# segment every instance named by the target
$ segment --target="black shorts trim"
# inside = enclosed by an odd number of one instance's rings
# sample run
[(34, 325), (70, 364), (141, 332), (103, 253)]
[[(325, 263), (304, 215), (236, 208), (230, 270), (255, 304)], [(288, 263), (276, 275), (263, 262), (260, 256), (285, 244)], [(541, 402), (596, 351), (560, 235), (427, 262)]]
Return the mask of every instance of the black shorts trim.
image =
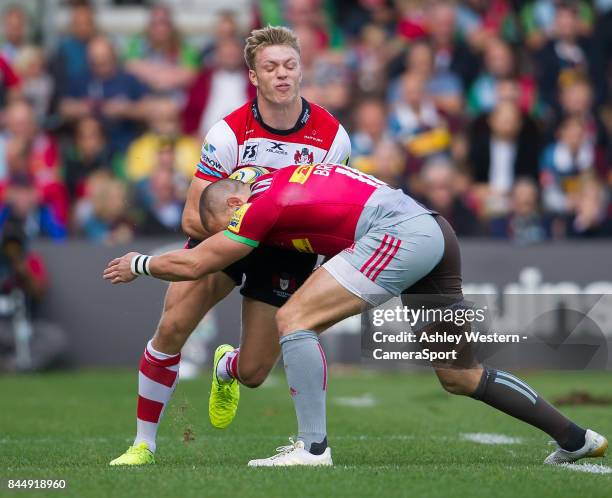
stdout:
[[(314, 270), (318, 255), (285, 250), (269, 246), (261, 245), (255, 249), (243, 259), (232, 264), (222, 271), (232, 279), (236, 286), (241, 286), (240, 293), (244, 296), (277, 307), (281, 307), (306, 280)], [(185, 247), (190, 249), (198, 245), (201, 241), (189, 238)]]

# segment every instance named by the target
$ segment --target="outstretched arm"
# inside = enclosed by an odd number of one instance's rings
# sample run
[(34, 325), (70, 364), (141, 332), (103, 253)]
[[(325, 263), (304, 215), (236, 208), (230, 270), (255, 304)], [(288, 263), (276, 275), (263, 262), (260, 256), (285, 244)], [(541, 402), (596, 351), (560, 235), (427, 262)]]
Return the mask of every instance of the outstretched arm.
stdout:
[(147, 274), (156, 278), (169, 281), (197, 280), (207, 274), (216, 272), (243, 258), (252, 251), (253, 247), (229, 238), (220, 232), (207, 239), (192, 249), (184, 249), (168, 252), (159, 256), (151, 257), (132, 252), (109, 262), (102, 277), (114, 284), (131, 282), (140, 274)]

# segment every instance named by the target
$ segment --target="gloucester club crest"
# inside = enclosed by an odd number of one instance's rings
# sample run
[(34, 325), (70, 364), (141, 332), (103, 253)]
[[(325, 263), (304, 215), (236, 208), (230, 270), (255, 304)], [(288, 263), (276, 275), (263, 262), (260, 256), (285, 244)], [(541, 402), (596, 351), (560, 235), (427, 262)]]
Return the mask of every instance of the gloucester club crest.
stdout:
[(310, 164), (314, 163), (314, 154), (306, 147), (304, 147), (300, 150), (296, 150), (294, 156), (294, 164)]

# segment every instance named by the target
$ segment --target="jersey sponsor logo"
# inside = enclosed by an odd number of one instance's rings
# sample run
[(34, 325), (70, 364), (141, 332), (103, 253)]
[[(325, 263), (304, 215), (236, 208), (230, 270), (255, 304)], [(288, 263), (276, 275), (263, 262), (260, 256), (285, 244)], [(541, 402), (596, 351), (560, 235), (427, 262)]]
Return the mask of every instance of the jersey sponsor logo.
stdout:
[(216, 149), (214, 146), (206, 141), (205, 141), (202, 148), (205, 151), (212, 154), (215, 153)]
[(217, 178), (223, 178), (223, 173), (219, 171), (220, 166), (217, 162), (217, 167), (215, 168), (208, 165), (203, 162), (202, 158), (197, 167), (199, 172), (205, 175), (210, 176)]
[(304, 147), (300, 150), (296, 150), (294, 156), (294, 160), (295, 164), (312, 164), (314, 161), (314, 154), (306, 147)]
[(297, 168), (289, 179), (289, 183), (297, 183), (304, 184), (308, 179), (312, 173), (314, 166), (302, 166)]
[(308, 238), (303, 238), (301, 239), (292, 239), (292, 243), (295, 249), (300, 252), (310, 253), (314, 253), (314, 250)]
[(215, 155), (216, 148), (211, 144), (205, 141), (201, 150), (201, 154), (200, 161), (198, 165), (198, 169), (204, 174), (205, 174), (217, 177), (223, 177), (224, 170), (222, 166), (217, 159)]
[(266, 148), (266, 152), (272, 153), (275, 154), (288, 155), (288, 152), (285, 151), (284, 148), (288, 144), (281, 142), (269, 141), (270, 147)]
[(321, 143), (323, 142), (323, 140), (313, 135), (316, 135), (316, 130), (313, 130), (311, 135), (304, 135), (304, 139), (307, 140), (308, 140)]
[(239, 233), (242, 221), (245, 214), (251, 205), (251, 203), (245, 203), (237, 210), (233, 214), (231, 218), (227, 228), (231, 231), (235, 233)]
[(259, 144), (257, 143), (247, 143), (244, 147), (242, 157), (242, 162), (248, 162), (253, 161), (256, 157), (258, 152), (258, 148)]

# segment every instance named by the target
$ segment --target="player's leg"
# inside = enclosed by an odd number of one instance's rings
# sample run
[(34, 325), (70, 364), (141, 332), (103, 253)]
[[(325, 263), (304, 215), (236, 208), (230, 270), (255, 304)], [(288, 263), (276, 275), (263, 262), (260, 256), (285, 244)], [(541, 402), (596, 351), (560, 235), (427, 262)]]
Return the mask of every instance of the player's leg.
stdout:
[(608, 445), (607, 440), (596, 432), (580, 427), (562, 414), (542, 397), (528, 384), (513, 374), (488, 367), (479, 366), (471, 369), (434, 368), (443, 387), (452, 394), (467, 395), (511, 416), (529, 424), (549, 434), (559, 444), (559, 449), (552, 453), (544, 462), (551, 464), (572, 462), (585, 457), (598, 457), (604, 455)]
[[(471, 396), (513, 417), (528, 423), (542, 430), (555, 439), (561, 448), (561, 452), (556, 452), (547, 459), (548, 463), (560, 463), (560, 461), (573, 461), (584, 456), (602, 456), (607, 446), (607, 441), (596, 433), (583, 429), (567, 418), (540, 396), (533, 388), (517, 377), (507, 372), (482, 366), (475, 357), (470, 344), (465, 341), (464, 346), (458, 349), (453, 343), (439, 343), (432, 347), (442, 351), (456, 350), (458, 354), (456, 360), (450, 363), (435, 363), (433, 366), (442, 386), (450, 393)], [(460, 254), (458, 243), (450, 225), (441, 217), (436, 218), (444, 235), (445, 245), (445, 252), (439, 263), (429, 274), (409, 288), (402, 297), (404, 304), (421, 306), (424, 300), (429, 300), (430, 306), (438, 308), (441, 299), (448, 300), (451, 306), (462, 306)], [(464, 334), (470, 325), (460, 325), (444, 322), (442, 329), (453, 334)], [(420, 331), (426, 331), (428, 327), (433, 332), (441, 330), (439, 324), (433, 323), (424, 326)], [(428, 299), (429, 295), (433, 296), (433, 300)], [(453, 326), (457, 330), (448, 330)]]
[(279, 307), (249, 298), (245, 297), (243, 301), (242, 318), (242, 331), (239, 355), (237, 365), (237, 375), (242, 384), (253, 388), (257, 387), (263, 383), (277, 362), (280, 355), (280, 346), (278, 342), (278, 332), (276, 324), (276, 314)]
[(320, 345), (318, 335), (328, 326), (399, 294), (405, 287), (423, 277), (438, 263), (443, 251), (441, 234), (436, 224), (426, 220), (412, 223), (401, 235), (394, 236), (384, 230), (368, 233), (357, 242), (354, 247), (334, 257), (312, 275), (307, 281), (278, 312), (277, 319), (286, 374), (298, 421), (298, 441), (272, 458), (248, 462), (251, 466), (286, 465), (331, 465), (331, 454), (327, 444), (325, 401), (327, 386), (327, 368), (324, 353)]
[(249, 461), (249, 466), (306, 465), (332, 465), (331, 450), (327, 447), (325, 401), (327, 386), (327, 366), (324, 352), (319, 342), (318, 333), (322, 332), (325, 325), (335, 323), (347, 317), (358, 313), (368, 305), (365, 301), (348, 291), (325, 269), (319, 268), (278, 312), (277, 317), (278, 330), (281, 337), (280, 342), (289, 390), (293, 400), (298, 421), (298, 440), (295, 444), (285, 447), (276, 455), (270, 458)]
[(214, 427), (224, 429), (234, 420), (240, 397), (239, 382), (249, 387), (258, 387), (266, 378), (278, 359), (280, 349), (278, 343), (278, 333), (276, 327), (275, 316), (277, 307), (248, 298), (244, 298), (242, 310), (242, 332), (240, 348), (235, 348), (227, 344), (219, 346), (215, 353), (213, 368), (213, 377), (209, 402), (209, 419)]
[(152, 463), (156, 445), (156, 435), (161, 418), (178, 382), (178, 371), (180, 359), (180, 351), (189, 336), (207, 311), (230, 292), (236, 283), (223, 273), (217, 273), (196, 281), (170, 283), (166, 295), (162, 315), (153, 339), (148, 342), (140, 362), (138, 388), (137, 417), (137, 434), (133, 446), (122, 456), (112, 461), (110, 465), (125, 465), (145, 463)]
[[(250, 387), (257, 387), (264, 381), (276, 363), (280, 352), (276, 322), (276, 312), (310, 275), (316, 263), (316, 255), (293, 252), (269, 247), (261, 247), (239, 262), (226, 270), (231, 274), (236, 270), (245, 275), (245, 282), (240, 292), (244, 296), (242, 308), (242, 331), (240, 347), (235, 349), (228, 345), (220, 346), (225, 353), (215, 362), (213, 384), (209, 405), (209, 414), (212, 425), (218, 428), (226, 428), (234, 417), (235, 411), (230, 411), (227, 407), (236, 407), (239, 396), (238, 382)], [(227, 396), (220, 400), (215, 394), (216, 390), (223, 388), (223, 384), (227, 384), (231, 387), (225, 389)]]
[(265, 380), (277, 361), (280, 354), (280, 348), (278, 342), (278, 332), (276, 326), (276, 315), (278, 307), (250, 298), (244, 297), (242, 305), (242, 321), (240, 346), (227, 352), (216, 365), (218, 378), (224, 382), (229, 382), (235, 379), (243, 385), (253, 388), (260, 386)]

